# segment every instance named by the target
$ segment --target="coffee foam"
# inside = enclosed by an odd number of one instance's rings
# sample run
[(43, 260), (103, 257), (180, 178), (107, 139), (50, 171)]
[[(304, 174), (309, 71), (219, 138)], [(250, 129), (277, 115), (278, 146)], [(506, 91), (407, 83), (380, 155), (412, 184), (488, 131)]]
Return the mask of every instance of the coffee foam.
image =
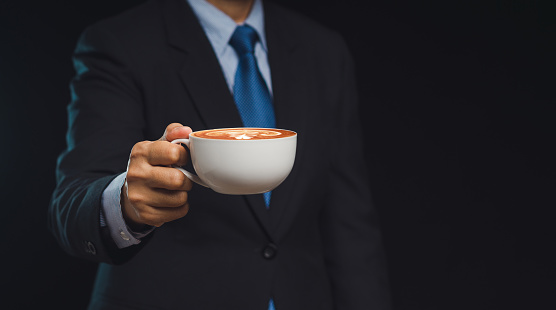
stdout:
[(196, 137), (210, 139), (233, 140), (256, 140), (269, 139), (282, 138), (292, 136), (296, 134), (291, 131), (278, 129), (256, 128), (232, 128), (230, 129), (219, 129), (200, 131), (191, 134)]

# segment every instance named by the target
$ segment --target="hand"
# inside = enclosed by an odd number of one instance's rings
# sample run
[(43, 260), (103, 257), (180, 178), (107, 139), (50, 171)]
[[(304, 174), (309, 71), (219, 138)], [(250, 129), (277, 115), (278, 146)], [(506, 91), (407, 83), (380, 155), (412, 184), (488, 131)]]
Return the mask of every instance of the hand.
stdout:
[(186, 164), (188, 155), (186, 149), (180, 145), (168, 142), (180, 138), (188, 138), (192, 130), (176, 122), (168, 125), (163, 136), (158, 141), (143, 141), (135, 144), (131, 152), (128, 164), (126, 180), (122, 189), (121, 199), (122, 203), (122, 213), (127, 225), (133, 230), (143, 230), (145, 225), (149, 225), (159, 227), (165, 223), (178, 219), (186, 215), (189, 209), (188, 195), (193, 183), (180, 171), (168, 166), (173, 165), (182, 166)]

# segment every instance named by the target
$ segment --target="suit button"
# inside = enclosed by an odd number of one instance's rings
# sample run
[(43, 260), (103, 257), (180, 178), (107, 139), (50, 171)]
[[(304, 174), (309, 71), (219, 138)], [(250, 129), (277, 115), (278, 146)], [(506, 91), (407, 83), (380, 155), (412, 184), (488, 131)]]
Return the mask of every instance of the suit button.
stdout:
[(269, 259), (269, 260), (275, 257), (277, 253), (277, 246), (271, 243), (264, 247), (262, 254), (265, 259)]
[(88, 241), (86, 241), (84, 242), (85, 248), (85, 252), (89, 254), (96, 255), (96, 249), (92, 242)]

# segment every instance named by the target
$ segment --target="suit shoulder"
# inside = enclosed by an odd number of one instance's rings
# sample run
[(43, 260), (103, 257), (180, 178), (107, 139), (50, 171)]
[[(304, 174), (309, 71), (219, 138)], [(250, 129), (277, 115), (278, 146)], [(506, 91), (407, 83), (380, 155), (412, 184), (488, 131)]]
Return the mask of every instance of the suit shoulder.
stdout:
[(85, 29), (82, 36), (93, 33), (108, 33), (124, 44), (126, 43), (131, 44), (140, 42), (146, 38), (156, 38), (158, 34), (162, 31), (162, 19), (159, 1), (155, 0), (151, 0), (137, 5), (118, 14), (98, 21), (92, 24)]

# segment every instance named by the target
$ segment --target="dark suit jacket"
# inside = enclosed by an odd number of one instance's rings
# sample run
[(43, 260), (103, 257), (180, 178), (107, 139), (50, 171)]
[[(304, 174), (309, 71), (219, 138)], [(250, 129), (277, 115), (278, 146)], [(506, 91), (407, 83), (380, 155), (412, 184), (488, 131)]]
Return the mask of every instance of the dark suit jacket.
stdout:
[(270, 208), (266, 209), (261, 195), (240, 196), (222, 195), (196, 185), (190, 193), (190, 213), (183, 218), (163, 225), (138, 245), (119, 251), (98, 223), (102, 192), (115, 176), (125, 171), (131, 147), (138, 141), (159, 139), (168, 123), (179, 122), (198, 130), (212, 128), (242, 126), (241, 120), (209, 41), (185, 0), (149, 1), (119, 16), (95, 24), (84, 32), (75, 51), (74, 63), (77, 73), (71, 83), (72, 99), (69, 109), (68, 149), (60, 156), (57, 173), (58, 184), (53, 196), (49, 214), (50, 228), (63, 248), (71, 254), (101, 263), (90, 305), (90, 309), (265, 309), (272, 297), (278, 310), (313, 309), (387, 309), (388, 293), (376, 214), (371, 203), (361, 142), (353, 67), (347, 48), (339, 35), (299, 15), (270, 3), (265, 3), (265, 18), (277, 127), (298, 131), (298, 148), (295, 165), (290, 175), (273, 193)]

